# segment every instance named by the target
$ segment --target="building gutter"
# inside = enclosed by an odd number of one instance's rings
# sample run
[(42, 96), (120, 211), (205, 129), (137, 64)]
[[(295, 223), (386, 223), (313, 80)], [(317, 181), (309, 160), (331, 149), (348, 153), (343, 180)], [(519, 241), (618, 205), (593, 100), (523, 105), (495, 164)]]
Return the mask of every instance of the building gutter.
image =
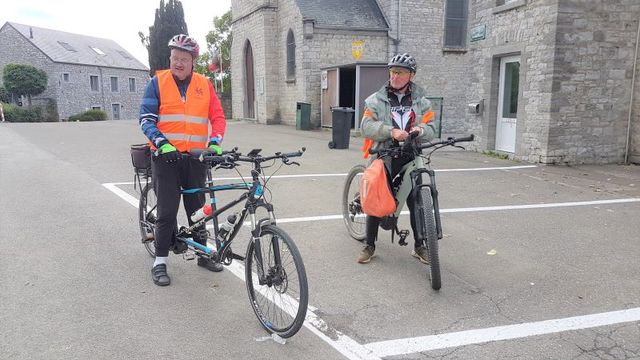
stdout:
[[(314, 24), (314, 28), (316, 29), (331, 30), (337, 30), (358, 31), (383, 32), (388, 32), (389, 28), (378, 28), (356, 27), (345, 26), (331, 25), (320, 25)], [(311, 19), (304, 19), (307, 20), (313, 20)]]
[(633, 70), (631, 88), (631, 97), (629, 107), (628, 116), (627, 133), (626, 138), (625, 151), (624, 164), (628, 165), (629, 163), (630, 138), (631, 136), (631, 122), (633, 106), (634, 101), (634, 97), (636, 70), (636, 66), (638, 59), (638, 47), (640, 39), (640, 20), (639, 20), (636, 40), (634, 61), (633, 64)]

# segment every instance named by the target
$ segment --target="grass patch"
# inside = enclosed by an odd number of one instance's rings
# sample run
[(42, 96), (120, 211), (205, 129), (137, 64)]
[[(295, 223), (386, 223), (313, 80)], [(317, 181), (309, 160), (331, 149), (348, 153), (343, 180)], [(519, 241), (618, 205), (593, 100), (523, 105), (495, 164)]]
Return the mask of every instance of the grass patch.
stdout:
[(487, 151), (483, 151), (483, 154), (488, 156), (491, 157), (501, 159), (509, 159), (509, 154), (496, 151), (492, 150), (485, 150)]

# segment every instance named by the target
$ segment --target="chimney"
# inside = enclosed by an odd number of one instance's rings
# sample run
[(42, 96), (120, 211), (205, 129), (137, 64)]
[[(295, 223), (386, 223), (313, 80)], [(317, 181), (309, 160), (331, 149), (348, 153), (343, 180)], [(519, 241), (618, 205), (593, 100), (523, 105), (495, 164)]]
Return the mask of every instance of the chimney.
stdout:
[(31, 27), (30, 28), (30, 39), (33, 39), (33, 31)]

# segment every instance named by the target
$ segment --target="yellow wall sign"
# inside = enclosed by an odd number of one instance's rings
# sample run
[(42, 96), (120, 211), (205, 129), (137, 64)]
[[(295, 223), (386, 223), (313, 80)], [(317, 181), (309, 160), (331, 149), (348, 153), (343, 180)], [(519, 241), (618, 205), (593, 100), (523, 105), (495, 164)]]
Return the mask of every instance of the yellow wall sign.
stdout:
[(353, 41), (352, 42), (352, 55), (355, 60), (359, 60), (362, 56), (364, 52), (364, 41), (359, 40), (355, 40)]

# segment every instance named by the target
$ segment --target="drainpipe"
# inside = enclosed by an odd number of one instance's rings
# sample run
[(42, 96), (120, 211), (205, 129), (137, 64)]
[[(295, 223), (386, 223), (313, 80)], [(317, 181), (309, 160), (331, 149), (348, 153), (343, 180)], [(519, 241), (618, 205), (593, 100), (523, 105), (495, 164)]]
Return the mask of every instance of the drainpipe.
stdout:
[(631, 127), (631, 122), (632, 112), (634, 100), (634, 92), (636, 72), (636, 66), (638, 59), (638, 45), (640, 38), (640, 20), (639, 20), (636, 40), (635, 53), (633, 67), (633, 71), (631, 87), (631, 96), (628, 115), (627, 133), (626, 140), (625, 151), (624, 164), (627, 165), (630, 163), (628, 161), (630, 145)]

